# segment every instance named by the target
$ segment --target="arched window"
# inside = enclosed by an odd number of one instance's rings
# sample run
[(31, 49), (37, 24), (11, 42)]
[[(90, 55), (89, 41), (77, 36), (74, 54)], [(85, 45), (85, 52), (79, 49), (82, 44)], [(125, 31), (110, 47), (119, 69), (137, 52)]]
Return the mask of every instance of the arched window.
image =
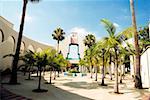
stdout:
[(2, 30), (0, 28), (0, 43), (4, 41), (4, 35)]

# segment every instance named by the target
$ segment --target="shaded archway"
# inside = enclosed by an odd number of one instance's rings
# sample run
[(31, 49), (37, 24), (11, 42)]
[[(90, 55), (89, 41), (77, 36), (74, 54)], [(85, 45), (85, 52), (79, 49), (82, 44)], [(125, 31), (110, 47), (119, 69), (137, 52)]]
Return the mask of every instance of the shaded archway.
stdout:
[(34, 47), (30, 44), (27, 49), (27, 50), (31, 50), (31, 51), (35, 52), (35, 51)]
[(23, 54), (25, 50), (25, 42), (21, 41), (23, 42), (21, 42), (20, 53)]
[(12, 44), (13, 48), (13, 51), (15, 51), (15, 38), (13, 36), (9, 36), (7, 40), (8, 41)]
[(2, 30), (0, 28), (0, 43), (4, 41), (4, 34)]
[(40, 48), (39, 48), (35, 51), (37, 52), (41, 52), (44, 51)]

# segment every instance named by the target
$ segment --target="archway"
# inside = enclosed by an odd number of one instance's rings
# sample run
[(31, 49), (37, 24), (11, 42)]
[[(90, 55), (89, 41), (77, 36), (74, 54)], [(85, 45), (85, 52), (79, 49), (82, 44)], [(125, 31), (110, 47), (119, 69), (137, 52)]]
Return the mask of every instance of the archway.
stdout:
[(2, 30), (0, 28), (0, 43), (4, 41), (4, 35)]
[(25, 49), (25, 44), (22, 40), (20, 50), (21, 55), (22, 54), (24, 53)]
[(35, 51), (38, 52), (42, 52), (42, 50), (43, 49), (39, 48)]
[(30, 50), (34, 52), (35, 51), (32, 45), (29, 45), (27, 49), (28, 50)]
[(9, 36), (7, 40), (8, 41), (12, 44), (13, 50), (14, 52), (15, 50), (15, 38), (13, 36)]

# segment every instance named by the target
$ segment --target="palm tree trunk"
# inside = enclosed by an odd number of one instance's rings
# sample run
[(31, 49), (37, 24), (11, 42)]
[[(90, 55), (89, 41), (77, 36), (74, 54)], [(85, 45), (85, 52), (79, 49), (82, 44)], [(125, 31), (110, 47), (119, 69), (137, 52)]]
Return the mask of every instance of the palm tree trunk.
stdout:
[(104, 63), (104, 49), (103, 51), (103, 61), (102, 74), (102, 81), (101, 85), (104, 85), (104, 80), (105, 76), (104, 69), (105, 66), (104, 65), (105, 61)]
[(114, 93), (119, 93), (118, 78), (118, 58), (117, 49), (115, 47), (115, 54), (116, 58), (115, 65), (115, 82), (114, 89)]
[(104, 77), (105, 79), (104, 70), (104, 66), (102, 69), (102, 81), (101, 85), (104, 85)]
[(38, 74), (39, 72), (39, 68), (37, 71), (37, 78), (39, 75)]
[(96, 66), (96, 72), (95, 81), (97, 81), (97, 76), (98, 70), (98, 66)]
[(43, 77), (45, 74), (45, 70), (46, 70), (44, 66), (43, 73)]
[(39, 67), (40, 75), (39, 74), (39, 79), (38, 90), (42, 89), (41, 88), (41, 74), (42, 70), (40, 65)]
[(56, 72), (58, 72), (57, 77), (59, 77), (59, 70)]
[(90, 70), (91, 74), (91, 78), (93, 78), (93, 72), (92, 74), (93, 67), (92, 60), (90, 56), (90, 63), (91, 67)]
[(26, 75), (26, 71), (24, 69), (24, 75), (23, 73), (24, 77)]
[(134, 39), (135, 53), (136, 59), (135, 60), (136, 64), (135, 73), (135, 88), (137, 88), (141, 89), (142, 87), (141, 75), (140, 70), (140, 53), (138, 39), (138, 35), (137, 31), (136, 20), (134, 8), (134, 0), (130, 0), (130, 6), (132, 17), (132, 23), (134, 30)]
[(56, 71), (54, 67), (54, 81), (56, 78)]
[(29, 71), (28, 80), (32, 79), (31, 78), (30, 75), (31, 77), (30, 69), (29, 67)]
[(120, 68), (120, 83), (122, 83), (123, 70), (124, 65), (121, 65)]
[(50, 69), (50, 82), (49, 83), (51, 84), (52, 72), (51, 67)]
[(57, 53), (59, 53), (59, 40), (57, 40)]
[(112, 71), (111, 67), (112, 67), (110, 63), (109, 65), (109, 72), (110, 80), (112, 80)]
[(91, 74), (90, 78), (93, 78), (93, 74), (92, 69), (93, 71), (93, 65), (92, 65), (90, 70)]
[(109, 65), (109, 72), (110, 80), (112, 80), (112, 75), (111, 62), (111, 54), (110, 52), (110, 56), (109, 60), (110, 58)]
[(25, 65), (24, 72), (24, 77), (26, 74), (26, 67)]
[(25, 16), (26, 8), (28, 0), (24, 0), (23, 5), (22, 15), (20, 27), (19, 32), (18, 40), (15, 54), (13, 61), (12, 68), (11, 77), (9, 83), (12, 84), (17, 84), (17, 68), (19, 57), (20, 48), (21, 44), (22, 37), (24, 25)]

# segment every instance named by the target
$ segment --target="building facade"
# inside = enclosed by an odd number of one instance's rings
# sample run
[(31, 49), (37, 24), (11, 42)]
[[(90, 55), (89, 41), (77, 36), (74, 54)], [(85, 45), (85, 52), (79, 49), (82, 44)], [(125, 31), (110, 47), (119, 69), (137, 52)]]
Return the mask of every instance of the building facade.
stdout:
[[(18, 37), (18, 32), (16, 32), (13, 28), (14, 25), (10, 22), (1, 16), (0, 17), (0, 70), (7, 70), (5, 69), (10, 68), (11, 70), (11, 66), (13, 58), (11, 57), (7, 57), (3, 58), (3, 56), (10, 54), (14, 54), (15, 53)], [(28, 38), (24, 36), (23, 35), (22, 39), (20, 51), (22, 54), (26, 51), (29, 50), (39, 52), (45, 49), (52, 48), (54, 47), (47, 45), (46, 45), (33, 40)]]

